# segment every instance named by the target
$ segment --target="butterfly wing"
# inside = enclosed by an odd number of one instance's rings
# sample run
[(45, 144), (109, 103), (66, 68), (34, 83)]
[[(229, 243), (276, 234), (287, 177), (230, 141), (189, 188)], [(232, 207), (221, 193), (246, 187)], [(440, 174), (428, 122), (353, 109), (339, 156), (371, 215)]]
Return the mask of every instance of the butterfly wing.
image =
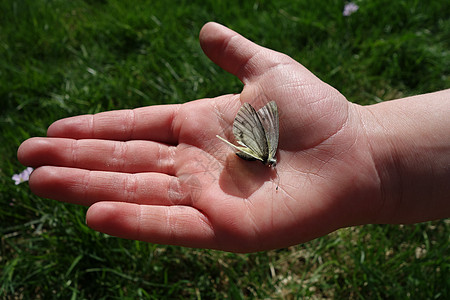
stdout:
[(238, 151), (236, 154), (243, 159), (248, 160), (255, 160), (259, 159), (257, 154), (252, 152), (249, 148), (242, 146), (237, 146), (231, 143), (225, 139), (218, 135), (215, 136), (230, 146), (238, 150)]
[(254, 158), (266, 163), (269, 155), (269, 149), (265, 130), (256, 110), (248, 103), (244, 103), (237, 114), (233, 124), (233, 132), (238, 142), (242, 147), (237, 147), (242, 153), (237, 154), (242, 158), (247, 159)]
[(265, 106), (258, 110), (258, 115), (265, 132), (266, 139), (268, 147), (268, 155), (267, 159), (269, 163), (274, 162), (276, 163), (276, 158), (275, 160), (278, 145), (279, 135), (279, 118), (278, 109), (275, 101), (271, 101)]
[(265, 164), (271, 166), (276, 166), (276, 153), (278, 145), (279, 135), (279, 119), (277, 106), (275, 102), (271, 101), (257, 112), (250, 104), (244, 103), (236, 115), (233, 125), (233, 133), (237, 141), (240, 146), (233, 145), (232, 143), (217, 135), (217, 137), (232, 147), (238, 150), (237, 155), (246, 160), (260, 160)]

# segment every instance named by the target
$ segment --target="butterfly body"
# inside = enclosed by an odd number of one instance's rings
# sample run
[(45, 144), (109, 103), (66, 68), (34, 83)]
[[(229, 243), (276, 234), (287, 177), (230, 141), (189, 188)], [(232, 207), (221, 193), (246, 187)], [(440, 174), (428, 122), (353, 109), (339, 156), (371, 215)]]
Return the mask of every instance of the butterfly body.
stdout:
[(279, 123), (278, 110), (275, 102), (273, 100), (257, 111), (248, 103), (244, 103), (236, 115), (233, 125), (233, 133), (240, 147), (233, 144), (218, 135), (217, 137), (237, 150), (236, 155), (245, 160), (258, 160), (270, 167), (275, 167), (277, 163), (276, 157), (276, 153), (278, 145), (279, 133)]

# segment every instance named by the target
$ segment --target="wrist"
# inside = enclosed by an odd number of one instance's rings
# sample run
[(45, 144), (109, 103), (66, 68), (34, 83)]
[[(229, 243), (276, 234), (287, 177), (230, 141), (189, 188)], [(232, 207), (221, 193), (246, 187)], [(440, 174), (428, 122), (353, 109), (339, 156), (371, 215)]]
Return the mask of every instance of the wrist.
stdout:
[(378, 177), (380, 195), (379, 210), (376, 223), (411, 223), (425, 221), (439, 218), (448, 217), (450, 208), (447, 200), (450, 191), (448, 185), (450, 173), (450, 142), (448, 132), (449, 122), (445, 112), (449, 106), (448, 100), (442, 101), (440, 92), (386, 102), (370, 106), (364, 107), (366, 112), (364, 117), (369, 146)]

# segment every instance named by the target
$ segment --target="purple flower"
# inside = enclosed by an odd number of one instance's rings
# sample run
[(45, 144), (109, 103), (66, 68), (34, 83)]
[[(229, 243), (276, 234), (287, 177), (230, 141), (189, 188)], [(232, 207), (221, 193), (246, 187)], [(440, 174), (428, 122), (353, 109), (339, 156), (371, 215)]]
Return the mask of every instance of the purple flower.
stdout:
[(18, 174), (14, 174), (11, 179), (15, 181), (15, 185), (17, 185), (24, 182), (28, 181), (31, 173), (32, 173), (33, 169), (34, 168), (28, 167), (20, 173)]
[(348, 2), (350, 3), (345, 4), (343, 12), (343, 16), (349, 16), (355, 12), (359, 9), (359, 6), (352, 2)]

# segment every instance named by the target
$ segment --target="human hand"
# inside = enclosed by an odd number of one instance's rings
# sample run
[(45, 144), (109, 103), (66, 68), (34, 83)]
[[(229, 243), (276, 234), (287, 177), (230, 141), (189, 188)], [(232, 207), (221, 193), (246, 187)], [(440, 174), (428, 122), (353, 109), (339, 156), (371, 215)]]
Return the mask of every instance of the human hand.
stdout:
[[(338, 91), (321, 81), (300, 64), (283, 54), (260, 47), (234, 32), (218, 24), (208, 22), (201, 31), (200, 42), (206, 54), (219, 66), (240, 78), (245, 85), (241, 94), (199, 100), (179, 105), (165, 105), (79, 116), (57, 121), (48, 128), (48, 138), (32, 138), (22, 144), (18, 152), (19, 159), (24, 165), (37, 167), (30, 179), (30, 188), (37, 195), (62, 201), (90, 206), (87, 215), (87, 224), (93, 229), (119, 237), (157, 243), (245, 252), (277, 248), (308, 241), (342, 227), (376, 221), (382, 200), (379, 178), (361, 119), (362, 108), (348, 102)], [(232, 141), (232, 124), (237, 111), (244, 102), (249, 102), (257, 109), (273, 99), (278, 105), (280, 120), (280, 136), (276, 167), (279, 177), (269, 168), (258, 162), (243, 161), (234, 154), (234, 150), (216, 138), (217, 133)]]

